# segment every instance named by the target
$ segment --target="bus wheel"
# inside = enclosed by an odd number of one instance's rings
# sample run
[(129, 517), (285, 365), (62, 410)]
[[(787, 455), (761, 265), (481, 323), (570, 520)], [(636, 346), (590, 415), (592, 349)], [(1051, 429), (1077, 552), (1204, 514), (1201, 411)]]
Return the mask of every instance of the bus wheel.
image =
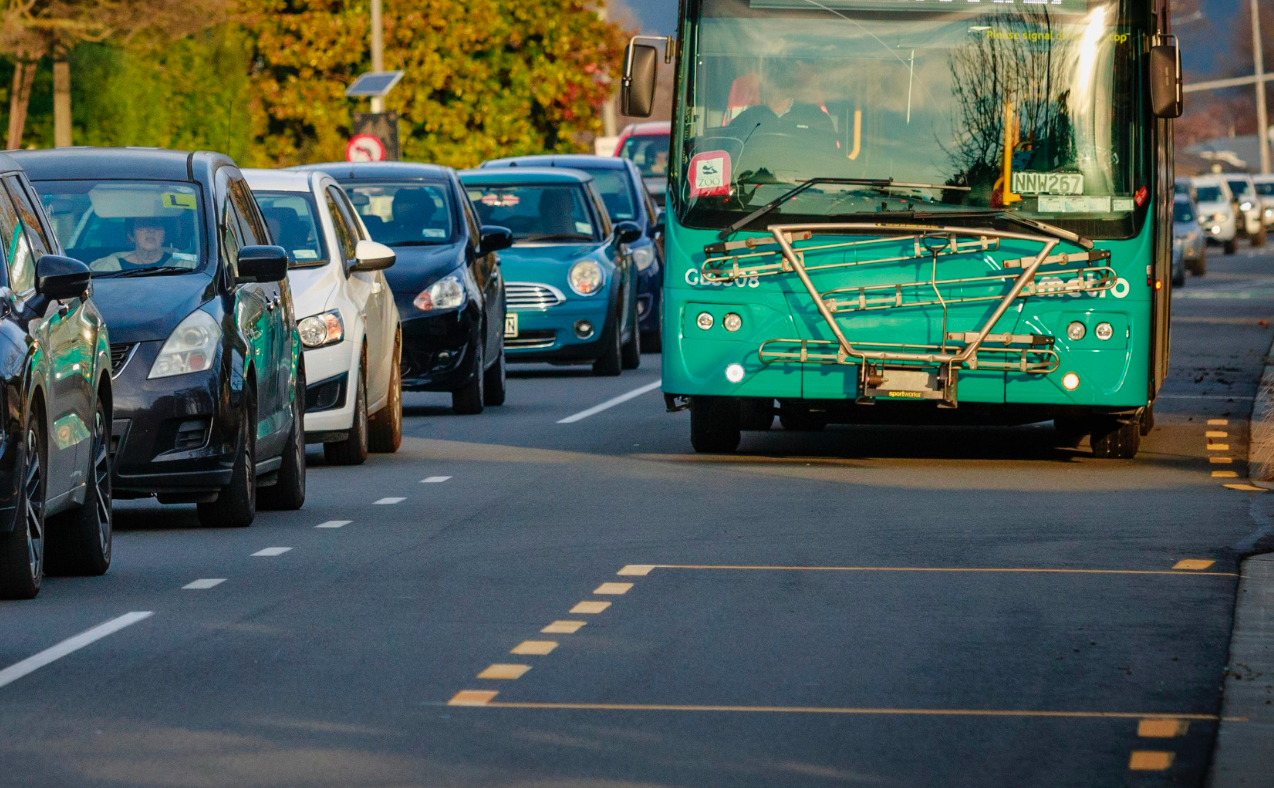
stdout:
[(774, 403), (772, 399), (753, 398), (744, 400), (740, 405), (741, 419), (741, 429), (747, 431), (769, 431), (773, 424), (775, 413)]
[(694, 397), (691, 401), (691, 444), (697, 453), (734, 453), (740, 444), (741, 413), (738, 399), (729, 398), (706, 397)]
[(1146, 409), (1143, 411), (1140, 422), (1140, 433), (1143, 437), (1149, 434), (1153, 429), (1155, 425), (1155, 419), (1153, 403), (1147, 405)]
[(1094, 421), (1090, 438), (1094, 456), (1103, 459), (1132, 459), (1138, 453), (1141, 437), (1141, 420), (1124, 421), (1112, 418), (1102, 418)]

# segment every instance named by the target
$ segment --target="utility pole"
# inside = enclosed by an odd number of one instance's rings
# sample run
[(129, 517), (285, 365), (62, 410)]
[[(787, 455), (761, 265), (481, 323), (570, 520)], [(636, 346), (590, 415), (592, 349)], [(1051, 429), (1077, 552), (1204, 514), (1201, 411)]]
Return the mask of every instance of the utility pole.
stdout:
[[(617, 134), (617, 120), (613, 92), (604, 102), (602, 106), (603, 136), (614, 138)], [(607, 23), (609, 16), (606, 0), (600, 0), (597, 10), (598, 19)]]
[[(384, 72), (384, 57), (382, 0), (371, 0), (372, 72)], [(384, 113), (384, 97), (372, 97), (371, 102), (371, 113)]]
[(1255, 80), (1258, 139), (1261, 173), (1266, 174), (1270, 173), (1269, 135), (1266, 102), (1266, 89), (1263, 62), (1263, 54), (1258, 3), (1257, 0), (1250, 0), (1251, 19), (1253, 42), (1254, 72)]

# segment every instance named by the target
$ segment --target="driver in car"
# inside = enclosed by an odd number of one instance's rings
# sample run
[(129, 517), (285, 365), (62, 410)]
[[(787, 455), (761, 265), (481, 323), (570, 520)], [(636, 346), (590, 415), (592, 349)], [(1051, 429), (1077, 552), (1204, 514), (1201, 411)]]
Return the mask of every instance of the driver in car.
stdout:
[(93, 272), (110, 272), (146, 268), (169, 264), (172, 259), (172, 249), (166, 246), (167, 224), (162, 217), (137, 217), (124, 220), (127, 238), (134, 248), (130, 251), (111, 254), (92, 262), (89, 267)]

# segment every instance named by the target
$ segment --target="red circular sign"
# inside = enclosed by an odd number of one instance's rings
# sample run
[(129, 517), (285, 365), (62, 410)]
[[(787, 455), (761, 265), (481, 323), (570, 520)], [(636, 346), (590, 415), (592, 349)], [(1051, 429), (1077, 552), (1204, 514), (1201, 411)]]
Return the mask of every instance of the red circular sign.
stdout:
[(346, 147), (346, 160), (350, 162), (380, 162), (386, 160), (386, 149), (384, 143), (378, 138), (372, 135), (360, 134), (351, 138)]

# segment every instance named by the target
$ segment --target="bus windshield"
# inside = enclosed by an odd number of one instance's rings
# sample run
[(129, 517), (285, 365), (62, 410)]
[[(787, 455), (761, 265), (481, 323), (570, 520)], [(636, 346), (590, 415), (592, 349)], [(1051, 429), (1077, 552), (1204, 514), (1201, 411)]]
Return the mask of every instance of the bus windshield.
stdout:
[(1131, 236), (1135, 209), (1145, 201), (1141, 148), (1149, 144), (1135, 77), (1141, 70), (1142, 26), (1128, 9), (1133, 0), (1051, 0), (1047, 2), (962, 3), (884, 0), (699, 0), (690, 3), (688, 56), (683, 57), (681, 143), (672, 190), (680, 220), (691, 226), (720, 229), (811, 178), (892, 180), (901, 185), (818, 183), (770, 215), (804, 219), (906, 210), (1009, 210), (1100, 237)]

